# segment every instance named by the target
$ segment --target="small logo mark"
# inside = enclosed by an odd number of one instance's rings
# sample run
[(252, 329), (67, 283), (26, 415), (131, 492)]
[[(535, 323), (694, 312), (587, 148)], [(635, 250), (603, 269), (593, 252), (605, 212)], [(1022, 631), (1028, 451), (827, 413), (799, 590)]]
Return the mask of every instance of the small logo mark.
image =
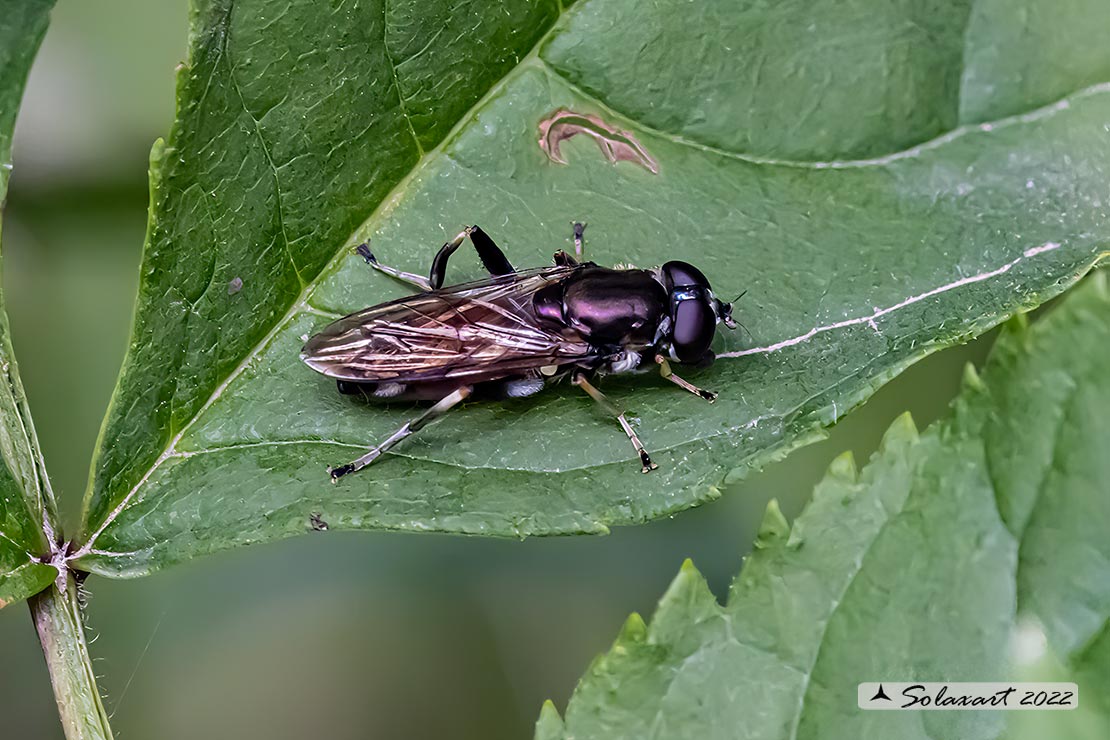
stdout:
[(892, 701), (891, 699), (885, 692), (882, 684), (880, 682), (877, 692), (871, 697), (871, 701), (882, 699), (888, 701)]

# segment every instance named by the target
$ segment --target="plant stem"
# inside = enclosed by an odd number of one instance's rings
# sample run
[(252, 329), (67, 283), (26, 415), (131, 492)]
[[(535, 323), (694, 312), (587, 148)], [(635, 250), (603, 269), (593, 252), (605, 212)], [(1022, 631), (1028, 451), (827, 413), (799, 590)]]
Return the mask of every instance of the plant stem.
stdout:
[(77, 600), (76, 586), (72, 573), (67, 571), (55, 584), (29, 600), (32, 617), (41, 643), (53, 686), (59, 714), (67, 740), (112, 740), (112, 734), (106, 713), (99, 694), (87, 646)]

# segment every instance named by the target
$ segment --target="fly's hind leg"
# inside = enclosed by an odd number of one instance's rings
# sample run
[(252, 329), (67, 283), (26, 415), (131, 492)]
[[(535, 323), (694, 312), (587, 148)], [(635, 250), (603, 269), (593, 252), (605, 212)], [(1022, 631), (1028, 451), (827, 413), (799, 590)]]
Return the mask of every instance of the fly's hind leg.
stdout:
[(641, 441), (626, 418), (625, 413), (612, 404), (605, 395), (588, 381), (584, 374), (579, 372), (572, 377), (572, 382), (580, 387), (598, 403), (603, 409), (616, 418), (622, 429), (628, 437), (640, 458), (643, 473), (648, 473), (659, 466), (653, 462)]
[(674, 383), (680, 387), (712, 403), (717, 399), (718, 393), (706, 390), (698, 387), (681, 378), (673, 373), (670, 367), (668, 360), (662, 355), (656, 355), (655, 360), (657, 364), (659, 364), (662, 377)]
[(464, 228), (456, 237), (442, 246), (433, 259), (428, 278), (387, 266), (380, 263), (370, 249), (368, 243), (359, 246), (356, 251), (373, 268), (425, 291), (437, 290), (443, 286), (445, 280), (447, 264), (450, 257), (467, 239), (471, 241), (482, 263), (491, 276), (512, 274), (515, 270), (502, 251), (490, 237), (476, 225)]
[(490, 237), (478, 226), (474, 225), (465, 228), (452, 240), (444, 244), (434, 258), (431, 267), (428, 281), (432, 289), (438, 289), (444, 285), (447, 264), (450, 257), (467, 238), (471, 241), (483, 265), (492, 277), (514, 273), (515, 270), (502, 251)]
[(439, 418), (466, 399), (474, 389), (470, 386), (463, 386), (450, 393), (415, 419), (406, 423), (383, 442), (352, 462), (328, 470), (333, 482), (344, 476), (358, 471), (366, 467), (398, 443)]
[(368, 242), (356, 247), (356, 253), (363, 257), (367, 264), (378, 271), (414, 286), (422, 291), (428, 291), (432, 289), (428, 280), (421, 276), (381, 264), (371, 250)]

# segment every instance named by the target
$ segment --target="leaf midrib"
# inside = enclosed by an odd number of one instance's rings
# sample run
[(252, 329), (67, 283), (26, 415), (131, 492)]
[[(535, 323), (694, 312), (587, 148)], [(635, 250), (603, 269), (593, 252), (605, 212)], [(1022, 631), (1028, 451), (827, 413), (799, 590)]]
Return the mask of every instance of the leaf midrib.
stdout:
[[(309, 442), (364, 449), (360, 446), (325, 440), (281, 440), (179, 452), (173, 449), (183, 436), (187, 428), (202, 415), (207, 408), (214, 404), (224, 390), (249, 364), (252, 359), (268, 347), (273, 338), (285, 327), (287, 322), (301, 312), (323, 313), (306, 303), (313, 287), (311, 283), (305, 290), (305, 299), (291, 309), (243, 363), (217, 390), (209, 401), (186, 426), (128, 495), (136, 494), (158, 467), (168, 459), (182, 459), (198, 454), (213, 453), (241, 447), (266, 447), (302, 444)], [(776, 417), (781, 419), (795, 413), (818, 397), (832, 391), (865, 371), (872, 363), (867, 363), (856, 374), (846, 376), (827, 386), (786, 412), (757, 417), (756, 422)], [(562, 474), (614, 465), (625, 465), (626, 461), (617, 460), (555, 471), (542, 471), (484, 466), (467, 466), (467, 469), (479, 469), (540, 474)], [(92, 548), (93, 540), (111, 523), (107, 519), (91, 539), (76, 552), (68, 557), (67, 562), (91, 554), (109, 556), (125, 556), (132, 553), (120, 553)], [(750, 425), (751, 421), (740, 426), (659, 449), (659, 453), (676, 450), (713, 439), (729, 432), (735, 432)], [(767, 448), (771, 450), (792, 449), (803, 444), (800, 437), (793, 439), (783, 439)], [(401, 452), (399, 456), (432, 464), (461, 467), (448, 461), (417, 457)], [(943, 347), (939, 343), (921, 346), (921, 353), (928, 354)], [(988, 318), (975, 325), (988, 328), (998, 323)], [(113, 519), (127, 507), (125, 501), (113, 510)], [(899, 374), (909, 360), (889, 370), (893, 374)], [(748, 456), (737, 463), (736, 467), (743, 467), (752, 456)], [(1096, 261), (1109, 253), (1100, 253)], [(595, 523), (605, 526), (601, 521)]]

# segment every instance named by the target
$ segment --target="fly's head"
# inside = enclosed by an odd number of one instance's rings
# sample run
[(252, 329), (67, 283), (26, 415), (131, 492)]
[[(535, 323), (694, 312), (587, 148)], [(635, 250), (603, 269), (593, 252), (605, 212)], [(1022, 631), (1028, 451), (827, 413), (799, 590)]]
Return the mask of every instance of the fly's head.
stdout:
[(732, 304), (723, 302), (716, 298), (705, 275), (697, 268), (685, 262), (672, 261), (664, 264), (659, 270), (668, 294), (669, 320), (663, 340), (669, 340), (671, 358), (685, 364), (701, 364), (712, 360), (711, 344), (715, 336), (717, 324), (722, 323), (731, 330), (738, 325), (732, 317)]

